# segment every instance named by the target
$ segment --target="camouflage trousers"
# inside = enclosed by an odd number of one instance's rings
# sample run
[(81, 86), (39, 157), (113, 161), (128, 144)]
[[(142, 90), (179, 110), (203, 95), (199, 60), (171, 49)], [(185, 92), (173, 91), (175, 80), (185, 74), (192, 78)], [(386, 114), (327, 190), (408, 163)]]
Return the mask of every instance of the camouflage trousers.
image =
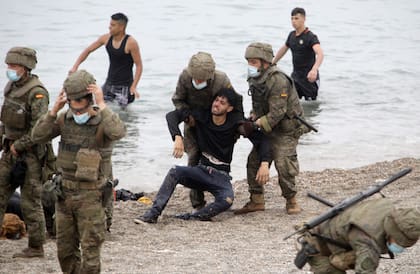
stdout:
[[(41, 164), (36, 155), (29, 152), (25, 156), (25, 161), (27, 165), (27, 169), (24, 183), (20, 190), (21, 194), (21, 207), (24, 220), (27, 227), (27, 231), (29, 235), (28, 246), (36, 248), (41, 247), (45, 241), (45, 221), (41, 201), (42, 182), (41, 181)], [(16, 161), (16, 159), (11, 152), (3, 152), (0, 161), (0, 228), (2, 223), (3, 218), (9, 199), (15, 191), (15, 189), (11, 184), (11, 171)]]
[(104, 243), (105, 229), (105, 218), (104, 209), (102, 205), (102, 192), (98, 190), (86, 189), (77, 189), (71, 190), (63, 187), (64, 200), (58, 200), (56, 206), (57, 253), (60, 265), (63, 272), (68, 273), (100, 273), (101, 262), (100, 261), (100, 252), (103, 241)]
[[(194, 166), (198, 165), (200, 157), (200, 153), (197, 142), (197, 138), (195, 132), (195, 130), (187, 125), (184, 125), (184, 143), (185, 151), (188, 156), (188, 166)], [(204, 207), (206, 203), (204, 199), (204, 192), (200, 190), (194, 189), (190, 189), (190, 200), (193, 208), (197, 208), (198, 209)]]
[[(299, 165), (297, 157), (296, 150), (299, 138), (287, 135), (272, 135), (269, 137), (272, 150), (272, 156), (278, 175), (278, 184), (280, 185), (282, 192), (282, 196), (287, 199), (296, 195), (297, 189), (296, 191), (295, 178), (299, 172)], [(251, 194), (264, 194), (264, 187), (256, 182), (255, 178), (260, 165), (259, 155), (256, 148), (254, 147), (249, 154), (247, 162), (247, 173), (248, 189)]]
[(106, 230), (109, 231), (112, 225), (114, 204), (114, 195), (111, 195), (106, 203), (105, 209), (106, 223)]

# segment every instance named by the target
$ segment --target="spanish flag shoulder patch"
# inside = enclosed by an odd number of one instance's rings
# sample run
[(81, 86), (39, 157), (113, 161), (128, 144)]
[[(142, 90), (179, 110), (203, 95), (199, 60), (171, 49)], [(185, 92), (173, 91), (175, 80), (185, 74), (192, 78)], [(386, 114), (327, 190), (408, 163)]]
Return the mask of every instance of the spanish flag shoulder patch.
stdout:
[(286, 89), (283, 89), (280, 95), (282, 97), (287, 97), (288, 95), (286, 91)]
[(35, 98), (39, 99), (44, 98), (44, 95), (42, 94), (37, 94), (36, 93)]

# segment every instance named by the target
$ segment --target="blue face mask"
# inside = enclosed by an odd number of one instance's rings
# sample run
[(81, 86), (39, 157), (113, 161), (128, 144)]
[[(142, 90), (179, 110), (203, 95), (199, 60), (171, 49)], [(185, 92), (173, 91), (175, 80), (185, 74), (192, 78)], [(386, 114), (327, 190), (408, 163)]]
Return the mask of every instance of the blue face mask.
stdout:
[(261, 72), (256, 67), (252, 66), (249, 65), (248, 68), (248, 77), (255, 78), (261, 75), (260, 74)]
[(397, 254), (402, 253), (405, 249), (406, 248), (402, 247), (395, 243), (388, 243), (387, 241), (387, 247), (389, 251), (395, 254)]
[(87, 123), (87, 121), (88, 121), (90, 117), (89, 112), (85, 112), (85, 113), (78, 115), (73, 113), (73, 117), (75, 122), (80, 125)]
[(196, 83), (194, 79), (192, 79), (192, 85), (193, 85), (195, 89), (199, 90), (204, 89), (207, 85), (207, 81), (205, 81), (199, 84)]
[(6, 72), (6, 74), (9, 80), (15, 82), (19, 80), (20, 80), (21, 76), (18, 75), (16, 71), (17, 70), (8, 69)]

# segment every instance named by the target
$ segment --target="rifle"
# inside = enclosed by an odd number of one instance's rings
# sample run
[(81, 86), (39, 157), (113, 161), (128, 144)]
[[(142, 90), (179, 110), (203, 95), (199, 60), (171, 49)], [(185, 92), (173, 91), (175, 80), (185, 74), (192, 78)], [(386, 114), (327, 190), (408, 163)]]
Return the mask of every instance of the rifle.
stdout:
[[(326, 212), (306, 223), (304, 223), (302, 227), (286, 237), (282, 240), (286, 240), (292, 236), (297, 234), (301, 234), (315, 227), (329, 219), (334, 217), (346, 209), (363, 200), (371, 196), (376, 193), (380, 192), (384, 187), (411, 172), (413, 168), (406, 168), (395, 174), (386, 180), (370, 187), (365, 191), (358, 194), (352, 197), (346, 199), (334, 206), (333, 204), (319, 197), (315, 198), (317, 200), (322, 202), (322, 203), (332, 207)], [(310, 197), (315, 197), (315, 195), (311, 194)]]

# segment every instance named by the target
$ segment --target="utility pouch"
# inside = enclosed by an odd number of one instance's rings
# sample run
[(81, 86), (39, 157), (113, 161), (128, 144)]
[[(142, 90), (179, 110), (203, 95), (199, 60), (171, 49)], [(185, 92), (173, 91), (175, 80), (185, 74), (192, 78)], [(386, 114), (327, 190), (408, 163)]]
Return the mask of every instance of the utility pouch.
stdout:
[(12, 102), (11, 103), (10, 99), (6, 105), (5, 103), (1, 110), (1, 120), (4, 124), (13, 126), (15, 128), (19, 129), (23, 129), (27, 126), (26, 125), (27, 112), (24, 106), (18, 103)]
[(13, 188), (15, 189), (24, 185), (26, 174), (27, 169), (27, 165), (25, 160), (23, 157), (19, 157), (16, 161), (12, 168), (10, 175), (10, 182)]
[(330, 263), (332, 265), (338, 269), (345, 271), (347, 270), (354, 269), (355, 264), (356, 260), (356, 256), (355, 251), (350, 251), (337, 254), (334, 254), (329, 257)]
[(43, 207), (54, 207), (55, 202), (58, 200), (64, 200), (64, 194), (62, 190), (62, 178), (61, 174), (54, 174), (51, 179), (47, 180), (43, 185), (42, 195), (42, 199)]
[(102, 206), (105, 208), (108, 203), (108, 202), (112, 195), (113, 197), (113, 191), (114, 183), (113, 181), (108, 179), (102, 187)]
[(75, 176), (78, 180), (85, 181), (97, 181), (99, 177), (99, 169), (100, 163), (102, 158), (98, 150), (85, 148), (82, 148), (77, 152), (75, 165), (77, 165)]

